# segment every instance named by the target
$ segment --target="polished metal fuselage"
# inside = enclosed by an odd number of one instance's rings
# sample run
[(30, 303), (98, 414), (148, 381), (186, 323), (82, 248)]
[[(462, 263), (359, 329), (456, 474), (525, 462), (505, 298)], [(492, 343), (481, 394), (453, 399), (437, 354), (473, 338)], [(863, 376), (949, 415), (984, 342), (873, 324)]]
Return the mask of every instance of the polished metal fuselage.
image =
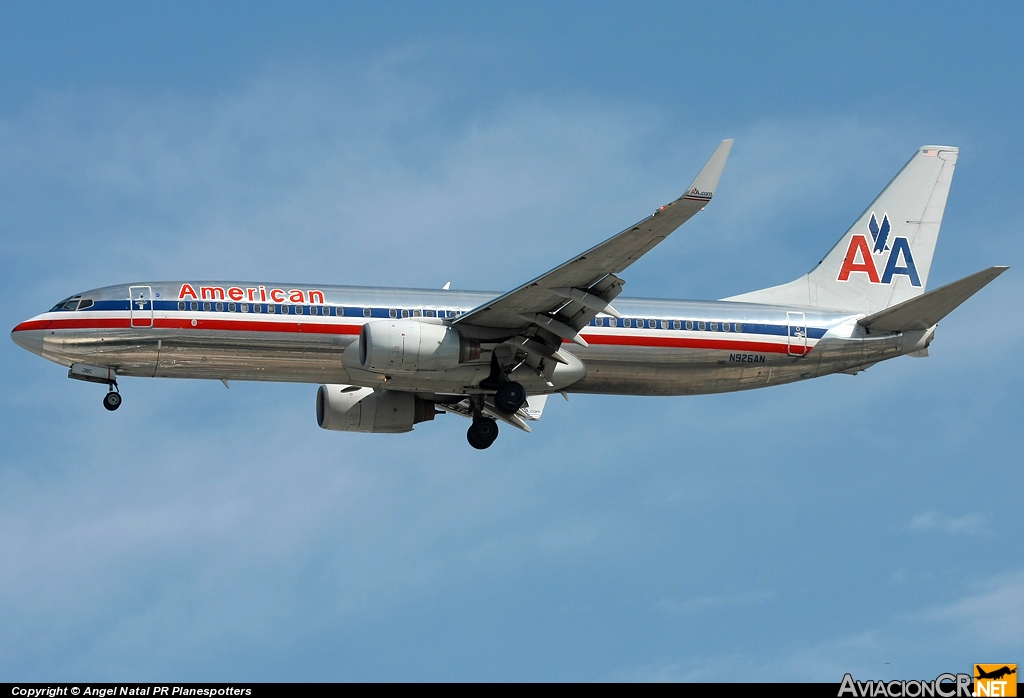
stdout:
[[(496, 293), (407, 289), (210, 282), (147, 282), (95, 289), (80, 295), (94, 303), (85, 310), (52, 310), (22, 323), (11, 333), (17, 343), (65, 367), (77, 363), (113, 368), (121, 376), (273, 381), (363, 385), (432, 394), (473, 393), (491, 370), (487, 344), (479, 359), (449, 370), (383, 377), (357, 370), (344, 354), (367, 321), (406, 316), (428, 322), (446, 322), (500, 295)], [(775, 385), (840, 372), (851, 372), (911, 350), (901, 334), (870, 335), (856, 322), (862, 315), (804, 307), (784, 307), (722, 301), (675, 301), (619, 298), (614, 302), (623, 319), (602, 316), (580, 332), (589, 347), (566, 344), (563, 348), (583, 361), (585, 372), (567, 385), (549, 384), (545, 390), (632, 395), (671, 395), (717, 393)], [(243, 290), (241, 303), (220, 292)], [(302, 302), (287, 302), (293, 290)], [(283, 290), (269, 299), (267, 289)]]

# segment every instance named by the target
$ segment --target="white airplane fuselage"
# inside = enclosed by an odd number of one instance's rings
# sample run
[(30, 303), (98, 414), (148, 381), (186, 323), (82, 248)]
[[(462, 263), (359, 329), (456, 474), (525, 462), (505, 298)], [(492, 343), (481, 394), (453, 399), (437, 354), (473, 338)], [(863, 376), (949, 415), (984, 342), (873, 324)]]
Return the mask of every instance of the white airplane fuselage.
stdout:
[[(445, 370), (379, 373), (361, 370), (352, 351), (365, 323), (403, 317), (432, 324), (446, 323), (500, 295), (484, 292), (206, 282), (156, 282), (107, 287), (79, 294), (82, 310), (54, 309), (19, 324), (11, 335), (23, 347), (61, 365), (84, 364), (109, 367), (124, 376), (351, 384), (430, 394), (473, 394), (491, 370), (490, 348), (485, 341), (478, 357)], [(727, 392), (780, 384), (854, 369), (905, 353), (920, 351), (931, 337), (868, 333), (856, 323), (863, 314), (723, 301), (677, 301), (618, 298), (615, 304), (621, 318), (600, 314), (580, 332), (586, 347), (565, 342), (563, 353), (580, 360), (558, 366), (547, 379), (525, 364), (511, 374), (533, 394), (561, 391), (632, 395), (677, 395)], [(304, 302), (272, 302), (290, 297)]]

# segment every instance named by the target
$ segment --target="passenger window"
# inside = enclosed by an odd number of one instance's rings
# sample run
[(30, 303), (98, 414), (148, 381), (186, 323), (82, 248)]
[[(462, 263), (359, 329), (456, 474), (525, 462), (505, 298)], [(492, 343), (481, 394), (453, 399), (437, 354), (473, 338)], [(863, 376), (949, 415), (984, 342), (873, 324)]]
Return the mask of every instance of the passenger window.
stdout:
[(416, 317), (422, 317), (422, 311), (419, 309), (417, 309), (413, 311), (413, 316)]
[(681, 329), (681, 323), (679, 320), (675, 320), (672, 322), (673, 328), (673, 329), (677, 330)]
[(669, 324), (668, 321), (663, 320), (662, 322), (661, 320), (661, 328), (663, 329), (667, 329), (669, 328)]
[(735, 323), (735, 331), (738, 332), (743, 332), (743, 325), (740, 323)]
[(231, 313), (236, 311), (236, 304), (234, 303), (229, 303), (228, 305), (228, 309)]
[(723, 323), (722, 327), (723, 329), (723, 331), (728, 332), (730, 331), (730, 324), (728, 323)]
[(295, 314), (299, 314), (299, 315), (303, 314), (303, 307), (301, 306), (293, 306), (293, 310)]
[(409, 312), (407, 309), (403, 309), (401, 312), (402, 317), (404, 318), (408, 318), (409, 316)]
[(704, 322), (700, 320), (697, 324), (697, 328), (702, 331), (705, 330), (706, 326)]
[(271, 314), (275, 313), (276, 309), (274, 305), (267, 304), (267, 312)]
[(197, 311), (199, 307), (197, 302), (194, 301), (190, 303), (190, 310), (195, 311)]
[(240, 306), (241, 312), (245, 313), (249, 312), (249, 305), (247, 304), (240, 304)]
[(390, 309), (389, 312), (389, 316), (392, 318), (396, 318), (398, 317), (398, 313), (397, 309)]
[(686, 321), (685, 324), (685, 328), (688, 330), (693, 330), (693, 322), (691, 321)]
[(716, 322), (711, 322), (710, 325), (710, 330), (713, 331), (717, 331), (718, 329), (718, 323)]
[(253, 307), (253, 312), (260, 313), (262, 310), (262, 306), (259, 304), (254, 304)]
[(224, 308), (224, 304), (219, 302), (217, 303), (216, 304), (216, 311), (221, 312), (222, 312)]
[(371, 315), (371, 309), (367, 307), (363, 309), (363, 316), (366, 317), (370, 317)]
[(204, 302), (203, 305), (203, 311), (207, 311), (211, 310), (211, 304), (208, 302)]
[(177, 305), (179, 311), (184, 311), (185, 309), (185, 302), (183, 301), (179, 301)]

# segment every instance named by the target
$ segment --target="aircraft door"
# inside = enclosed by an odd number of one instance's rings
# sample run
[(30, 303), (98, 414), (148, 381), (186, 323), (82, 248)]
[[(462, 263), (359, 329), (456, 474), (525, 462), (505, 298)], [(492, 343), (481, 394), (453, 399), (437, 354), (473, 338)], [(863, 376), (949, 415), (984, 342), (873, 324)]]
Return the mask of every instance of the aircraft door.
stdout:
[(807, 331), (805, 314), (801, 312), (787, 312), (787, 326), (788, 354), (791, 356), (803, 356), (807, 350)]
[(147, 286), (133, 286), (129, 288), (130, 300), (130, 327), (152, 327), (154, 323), (153, 316), (153, 307), (151, 287)]

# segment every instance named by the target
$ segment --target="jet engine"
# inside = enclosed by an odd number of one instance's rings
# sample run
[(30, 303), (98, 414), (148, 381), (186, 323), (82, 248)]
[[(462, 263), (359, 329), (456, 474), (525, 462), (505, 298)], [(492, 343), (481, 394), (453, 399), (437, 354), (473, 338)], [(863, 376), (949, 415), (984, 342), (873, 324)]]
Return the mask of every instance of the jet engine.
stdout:
[(379, 373), (411, 373), (421, 370), (443, 370), (455, 368), (461, 363), (478, 359), (480, 355), (480, 343), (462, 337), (458, 331), (448, 326), (413, 320), (386, 320), (369, 322), (363, 326), (359, 339), (359, 363), (363, 370)]
[(374, 391), (373, 389), (339, 385), (321, 385), (317, 393), (316, 412), (318, 424), (322, 429), (374, 433), (399, 433), (411, 431), (414, 424), (435, 419), (434, 403), (417, 398), (411, 393), (395, 391)]

